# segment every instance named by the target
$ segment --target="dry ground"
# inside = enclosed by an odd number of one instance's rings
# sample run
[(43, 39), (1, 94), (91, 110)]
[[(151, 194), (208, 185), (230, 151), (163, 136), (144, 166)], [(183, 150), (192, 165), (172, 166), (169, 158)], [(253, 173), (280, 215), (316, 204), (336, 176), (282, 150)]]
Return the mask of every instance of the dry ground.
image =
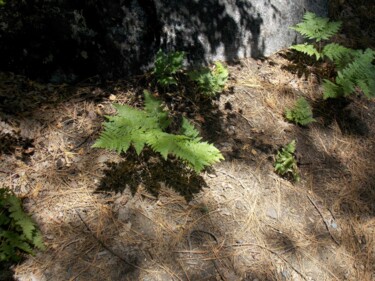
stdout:
[[(323, 101), (318, 77), (307, 68), (307, 75), (299, 76), (283, 52), (263, 61), (246, 60), (229, 67), (231, 78), (228, 90), (217, 99), (201, 104), (189, 103), (187, 114), (201, 130), (203, 136), (215, 144), (227, 159), (198, 176), (175, 163), (163, 162), (154, 155), (144, 155), (140, 159), (131, 154), (121, 156), (91, 147), (98, 135), (104, 115), (114, 113), (111, 103), (116, 102), (139, 105), (141, 86), (137, 81), (109, 83), (104, 86), (95, 85), (94, 81), (87, 81), (76, 87), (40, 84), (18, 76), (1, 73), (1, 129), (12, 133), (2, 138), (0, 172), (2, 185), (13, 190), (23, 198), (24, 205), (41, 228), (47, 249), (13, 267), (14, 275), (18, 280), (249, 280), (375, 280), (375, 125), (375, 103), (355, 94), (347, 101)], [(295, 184), (274, 174), (273, 164), (276, 151), (293, 139), (297, 139), (297, 155), (302, 181)], [(283, 116), (285, 109), (302, 95), (314, 105), (315, 123), (303, 128), (286, 122)]]

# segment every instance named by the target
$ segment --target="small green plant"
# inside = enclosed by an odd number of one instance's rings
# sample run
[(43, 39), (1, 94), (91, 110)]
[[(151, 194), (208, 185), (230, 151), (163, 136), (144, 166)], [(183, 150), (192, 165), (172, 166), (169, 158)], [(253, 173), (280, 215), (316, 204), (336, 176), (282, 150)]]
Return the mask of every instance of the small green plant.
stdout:
[(167, 133), (166, 130), (171, 122), (168, 116), (168, 112), (163, 111), (161, 107), (161, 102), (153, 97), (148, 91), (144, 91), (145, 99), (145, 106), (144, 110), (139, 110), (126, 105), (113, 105), (117, 110), (117, 115), (113, 116), (107, 116), (108, 122), (103, 123), (105, 128), (100, 137), (92, 147), (104, 148), (117, 151), (118, 153), (125, 152), (133, 145), (138, 155), (142, 152), (143, 148), (147, 145), (157, 152), (161, 154), (164, 159), (168, 159), (168, 155), (173, 155), (184, 161), (198, 173), (203, 170), (205, 166), (211, 165), (224, 159), (220, 151), (211, 144), (202, 141), (198, 131), (194, 127), (187, 119), (183, 118), (181, 128), (178, 134)]
[(300, 125), (305, 126), (315, 121), (310, 104), (309, 104), (305, 98), (301, 97), (296, 102), (293, 108), (289, 109), (286, 109), (285, 116), (288, 121), (293, 122)]
[(42, 240), (42, 236), (35, 224), (27, 214), (23, 211), (20, 200), (13, 194), (5, 188), (0, 188), (0, 262), (13, 261), (18, 261), (22, 252), (33, 254), (33, 248), (35, 247), (41, 250), (45, 248)]
[(185, 52), (175, 52), (167, 54), (159, 50), (156, 55), (156, 59), (155, 60), (153, 73), (156, 77), (158, 84), (163, 87), (167, 87), (173, 85), (177, 85), (177, 80), (175, 76), (176, 73), (181, 70), (183, 66), (183, 62), (185, 58)]
[(200, 91), (204, 94), (208, 96), (212, 96), (223, 91), (225, 87), (226, 83), (228, 79), (228, 69), (219, 62), (215, 62), (215, 66), (212, 70), (208, 68), (203, 68), (200, 70), (196, 70), (192, 71), (188, 74), (191, 80), (196, 82)]
[(304, 17), (302, 22), (291, 28), (302, 34), (306, 39), (315, 40), (315, 44), (306, 43), (290, 46), (293, 49), (311, 56), (315, 56), (316, 60), (326, 59), (334, 63), (337, 73), (336, 78), (332, 81), (328, 79), (324, 79), (323, 86), (323, 94), (325, 99), (330, 98), (346, 97), (360, 88), (367, 98), (375, 97), (375, 67), (373, 64), (375, 57), (375, 53), (372, 49), (360, 50), (354, 50), (333, 42), (327, 43), (322, 40), (328, 40), (340, 30), (341, 26), (341, 22), (332, 22), (327, 18), (319, 17), (313, 13), (307, 12)]
[(276, 156), (276, 160), (274, 164), (275, 170), (276, 173), (282, 176), (286, 176), (290, 175), (292, 176), (294, 181), (298, 182), (300, 179), (299, 173), (298, 171), (297, 162), (294, 155), (296, 148), (296, 142), (297, 141), (293, 140), (279, 151), (278, 152)]

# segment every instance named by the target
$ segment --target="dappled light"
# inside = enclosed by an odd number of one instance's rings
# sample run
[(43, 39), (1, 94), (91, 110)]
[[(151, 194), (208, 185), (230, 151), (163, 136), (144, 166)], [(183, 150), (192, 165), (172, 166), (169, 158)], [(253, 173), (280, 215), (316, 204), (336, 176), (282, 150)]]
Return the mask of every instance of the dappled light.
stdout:
[[(139, 0), (126, 2), (120, 10), (114, 1), (65, 4), (90, 9), (60, 15), (55, 21), (72, 16), (79, 24), (72, 27), (77, 37), (83, 26), (96, 32), (104, 22), (118, 25), (111, 39), (90, 33), (96, 43), (82, 53), (78, 62), (98, 55), (96, 63), (92, 60), (75, 69), (58, 50), (56, 62), (45, 61), (46, 68), (35, 63), (25, 68), (25, 63), (36, 58), (28, 56), (13, 61), (19, 73), (0, 72), (0, 188), (13, 192), (42, 234), (45, 251), (34, 249), (35, 255), (30, 255), (21, 248), (16, 252), (21, 258), (19, 263), (11, 263), (2, 256), (2, 235), (12, 238), (3, 225), (18, 226), (0, 208), (0, 280), (40, 281), (55, 280), (112, 280), (193, 281), (330, 280), (369, 281), (375, 279), (375, 102), (365, 96), (360, 81), (349, 96), (324, 99), (323, 79), (334, 81), (338, 69), (327, 61), (308, 58), (289, 49), (258, 59), (269, 51), (265, 26), (269, 20), (259, 13), (261, 2), (275, 23), (284, 23), (285, 12), (276, 1), (173, 1), (167, 6), (164, 1)], [(363, 34), (351, 34), (349, 30), (358, 30), (344, 21), (343, 28), (333, 39), (349, 48), (373, 47), (374, 34), (363, 26)], [(335, 20), (362, 16), (371, 27), (370, 6), (356, 9), (353, 3), (368, 5), (362, 0), (330, 1), (341, 9), (341, 13), (330, 11)], [(118, 77), (129, 71), (123, 66), (137, 68), (142, 59), (151, 64), (159, 48), (159, 63), (139, 75)], [(214, 162), (204, 156), (210, 152), (191, 148), (203, 141), (205, 149), (221, 153)], [(139, 32), (136, 38), (131, 34), (120, 46), (125, 34), (122, 28), (133, 24)], [(115, 117), (123, 115), (111, 125), (113, 140), (103, 134)], [(82, 76), (73, 84), (66, 84), (68, 73)], [(39, 66), (33, 78), (22, 75)], [(316, 8), (315, 1), (305, 1), (304, 7)], [(31, 2), (36, 10), (49, 3)], [(73, 44), (64, 55), (71, 55), (77, 46)], [(101, 72), (111, 69), (106, 76), (96, 70), (101, 63)], [(53, 39), (42, 53), (56, 45)], [(110, 145), (96, 145), (101, 138)], [(149, 44), (136, 46), (136, 39)], [(28, 42), (36, 49), (36, 38)], [(121, 60), (114, 54), (123, 51)], [(293, 10), (299, 14), (302, 6)], [(123, 18), (126, 13), (135, 17)], [(221, 63), (210, 63), (219, 58)], [(102, 52), (105, 44), (108, 52)]]

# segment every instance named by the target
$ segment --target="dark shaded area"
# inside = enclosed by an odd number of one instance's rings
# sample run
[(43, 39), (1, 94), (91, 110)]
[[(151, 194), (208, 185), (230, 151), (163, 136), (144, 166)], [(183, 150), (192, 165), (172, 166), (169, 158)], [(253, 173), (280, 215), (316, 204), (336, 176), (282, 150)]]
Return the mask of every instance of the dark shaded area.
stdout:
[(12, 265), (12, 263), (8, 262), (4, 262), (0, 263), (0, 281), (13, 281), (14, 279), (13, 277), (13, 273), (11, 269), (10, 268)]
[(270, 246), (275, 249), (278, 249), (278, 252), (284, 253), (282, 254), (289, 253), (295, 255), (297, 252), (298, 248), (295, 241), (294, 242), (295, 238), (289, 237), (288, 234), (277, 230), (268, 231), (264, 233), (267, 240)]
[[(99, 102), (108, 97), (113, 89), (116, 85), (112, 84), (100, 84), (99, 78), (95, 77), (74, 86), (63, 84), (58, 85), (46, 83), (39, 83), (24, 76), (7, 73), (0, 73), (0, 118), (4, 121), (13, 118), (10, 116), (21, 116), (32, 119), (34, 115), (38, 115), (42, 110), (54, 107), (63, 102), (72, 101), (80, 102), (84, 100), (89, 101), (94, 101)], [(127, 85), (131, 89), (134, 85)]]
[(333, 20), (338, 20), (342, 21), (342, 33), (344, 33), (346, 37), (345, 42), (349, 47), (357, 49), (363, 49), (370, 48), (375, 49), (375, 2), (366, 0), (348, 0), (344, 1), (336, 0), (329, 0), (329, 17)]
[(34, 151), (32, 142), (34, 141), (26, 138), (22, 138), (15, 135), (5, 134), (1, 134), (0, 132), (0, 155), (4, 153), (10, 155), (10, 154), (14, 154), (17, 158), (22, 160), (23, 161), (27, 161)]
[(328, 127), (332, 122), (336, 121), (339, 126), (342, 133), (348, 135), (355, 135), (363, 137), (367, 137), (369, 133), (369, 129), (366, 123), (360, 117), (361, 113), (358, 107), (352, 106), (352, 101), (348, 98), (346, 99), (336, 99), (318, 100), (313, 106), (313, 115), (317, 118), (322, 118), (323, 122), (323, 125)]
[(134, 196), (141, 183), (153, 196), (158, 196), (162, 183), (176, 191), (188, 201), (192, 200), (193, 196), (207, 186), (203, 178), (192, 170), (186, 167), (186, 165), (177, 160), (165, 160), (155, 153), (148, 150), (144, 150), (139, 157), (134, 151), (128, 151), (126, 155), (125, 161), (118, 163), (108, 163), (108, 169), (104, 171), (105, 176), (101, 180), (100, 186), (96, 191), (111, 191), (122, 192), (126, 187), (130, 188)]
[(149, 52), (158, 41), (158, 34), (159, 30), (153, 1), (140, 0), (135, 7), (130, 1), (121, 1), (122, 3), (107, 1), (40, 1), (6, 1), (6, 5), (0, 8), (1, 15), (0, 19), (3, 25), (0, 29), (0, 35), (4, 43), (0, 47), (0, 58), (2, 70), (10, 71), (56, 83), (67, 82), (75, 82), (83, 78), (98, 74), (106, 78), (119, 77), (130, 73), (133, 68), (139, 67), (140, 61), (148, 61), (153, 53)]
[(279, 54), (282, 57), (288, 60), (291, 63), (281, 66), (281, 69), (285, 70), (291, 73), (296, 74), (299, 78), (303, 77), (307, 79), (311, 74), (316, 75), (319, 77), (332, 78), (336, 75), (335, 71), (335, 67), (333, 63), (329, 63), (319, 60), (318, 62), (315, 57), (309, 56), (306, 54), (293, 50), (288, 50)]
[[(55, 83), (80, 81), (87, 77), (98, 75), (104, 79), (112, 79), (139, 73), (143, 67), (150, 66), (159, 47), (169, 51), (181, 50), (188, 52), (188, 60), (194, 64), (202, 64), (210, 62), (210, 56), (214, 57), (218, 48), (223, 48), (226, 60), (237, 60), (239, 49), (251, 44), (251, 53), (244, 56), (263, 56), (264, 42), (260, 42), (260, 27), (264, 22), (250, 2), (237, 0), (231, 5), (240, 12), (241, 21), (239, 26), (224, 4), (217, 0), (212, 0), (201, 2), (188, 1), (184, 2), (176, 1), (169, 3), (158, 3), (164, 7), (156, 7), (156, 1), (148, 0), (126, 1), (56, 1), (32, 1), (7, 1), (0, 9), (0, 37), (4, 43), (0, 47), (1, 71), (9, 71), (50, 82)], [(243, 37), (248, 33), (252, 35), (247, 42), (243, 42)], [(158, 14), (158, 9), (162, 9), (162, 15)]]

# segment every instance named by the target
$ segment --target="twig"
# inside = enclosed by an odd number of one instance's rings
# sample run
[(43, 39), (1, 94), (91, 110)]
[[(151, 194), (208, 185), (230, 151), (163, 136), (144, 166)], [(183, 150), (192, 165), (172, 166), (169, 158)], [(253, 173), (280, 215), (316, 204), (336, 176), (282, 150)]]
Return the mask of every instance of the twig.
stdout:
[(128, 265), (137, 269), (147, 271), (147, 270), (136, 265), (128, 261), (115, 252), (110, 248), (101, 240), (94, 234), (88, 225), (84, 220), (80, 214), (77, 210), (75, 210), (78, 216), (87, 229), (98, 243), (105, 249), (110, 253), (115, 256)]
[(185, 269), (180, 261), (181, 260), (177, 260), (185, 275), (187, 279), (187, 281), (190, 281), (190, 279)]
[(323, 215), (320, 210), (316, 204), (309, 195), (306, 195), (309, 200), (315, 208), (321, 217), (329, 234), (334, 242), (339, 246), (340, 244), (337, 240), (333, 235), (330, 230), (330, 228)]
[(75, 150), (79, 148), (85, 143), (89, 140), (90, 137), (98, 132), (101, 128), (100, 127), (96, 129), (91, 133), (87, 136), (86, 137), (85, 139), (75, 146), (72, 150)]
[[(189, 247), (190, 253), (189, 251), (190, 258), (191, 256), (191, 248), (192, 250), (191, 243), (191, 234), (196, 233), (204, 233), (210, 236), (214, 239), (217, 244), (219, 244), (218, 241), (217, 237), (211, 232), (203, 230), (191, 230), (187, 236)], [(215, 260), (212, 260), (214, 264), (216, 270), (220, 276), (222, 280), (226, 280), (219, 269), (219, 268)]]
[(213, 238), (218, 245), (218, 240), (216, 236), (211, 232), (203, 230), (193, 230), (189, 232), (188, 236), (188, 240), (190, 249), (191, 249), (191, 234), (196, 233), (203, 233), (207, 234)]
[(238, 113), (238, 115), (247, 121), (248, 125), (251, 125), (249, 126), (253, 128), (254, 126), (250, 120), (240, 113)]

